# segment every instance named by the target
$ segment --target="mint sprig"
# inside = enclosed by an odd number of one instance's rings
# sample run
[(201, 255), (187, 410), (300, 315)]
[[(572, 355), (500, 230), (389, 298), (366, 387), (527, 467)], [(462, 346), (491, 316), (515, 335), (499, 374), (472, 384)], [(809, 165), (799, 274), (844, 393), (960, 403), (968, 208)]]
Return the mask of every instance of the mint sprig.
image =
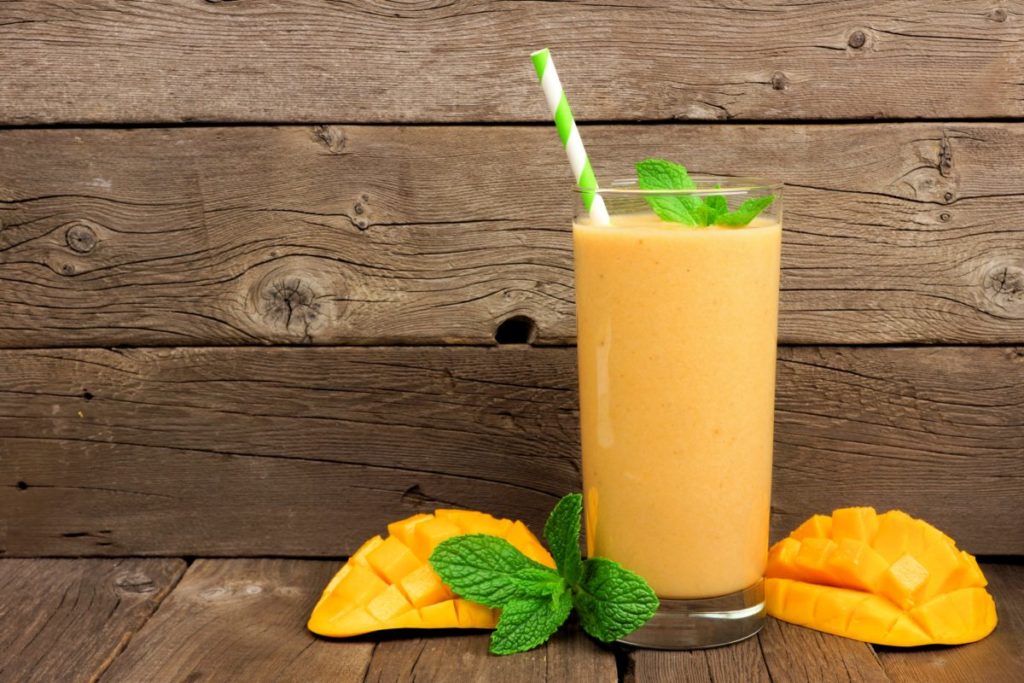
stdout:
[(506, 540), (493, 536), (474, 534), (452, 537), (439, 544), (429, 558), (430, 564), (444, 582), (460, 597), (503, 610), (491, 639), (490, 651), (495, 654), (509, 654), (526, 651), (546, 642), (566, 620), (574, 607), (578, 611), (583, 629), (597, 639), (608, 642), (624, 637), (646, 623), (659, 607), (659, 601), (650, 586), (639, 576), (608, 559), (594, 558), (583, 560), (580, 551), (582, 494), (570, 494), (561, 499), (550, 514), (544, 529), (544, 535), (555, 559), (557, 571), (528, 558)]
[[(656, 215), (663, 220), (693, 227), (706, 227), (712, 225), (728, 227), (742, 227), (747, 225), (775, 200), (774, 194), (746, 200), (735, 210), (729, 212), (727, 199), (721, 195), (700, 196), (667, 194), (663, 195), (651, 194), (644, 197)], [(651, 158), (636, 163), (638, 186), (643, 190), (688, 190), (697, 187), (684, 166), (666, 160)]]
[[(527, 557), (506, 540), (498, 537), (480, 534), (470, 534), (457, 537), (458, 543), (441, 542), (431, 555), (430, 562), (443, 581), (464, 598), (491, 607), (501, 607), (516, 599), (549, 596), (565, 590), (564, 580), (549, 568)], [(437, 568), (443, 566), (444, 574)]]
[(545, 525), (543, 533), (551, 551), (560, 575), (570, 585), (578, 584), (582, 571), (582, 559), (580, 549), (581, 519), (583, 503), (581, 494), (571, 494), (562, 498), (553, 509)]
[[(653, 611), (648, 612), (651, 589), (642, 578), (608, 559), (598, 557), (588, 560), (584, 565), (584, 574), (576, 590), (574, 601), (582, 625), (587, 632), (600, 640), (607, 642), (621, 638), (647, 621), (652, 616)], [(623, 624), (636, 625), (626, 631), (621, 630)]]
[(530, 598), (513, 600), (503, 606), (498, 625), (491, 638), (490, 652), (501, 655), (522, 652), (532, 649), (546, 642), (567, 619), (573, 607), (572, 601), (568, 593), (564, 591), (546, 598)]

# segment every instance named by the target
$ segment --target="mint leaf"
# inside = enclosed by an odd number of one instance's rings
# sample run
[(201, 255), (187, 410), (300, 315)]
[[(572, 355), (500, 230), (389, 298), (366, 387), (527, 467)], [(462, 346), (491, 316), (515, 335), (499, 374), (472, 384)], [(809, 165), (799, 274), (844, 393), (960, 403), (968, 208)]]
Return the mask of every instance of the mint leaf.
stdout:
[(547, 641), (566, 620), (572, 609), (573, 604), (568, 592), (564, 591), (547, 598), (527, 598), (512, 600), (503, 606), (497, 627), (491, 637), (490, 651), (497, 655), (511, 654), (529, 650)]
[(509, 578), (518, 595), (525, 597), (549, 597), (566, 592), (568, 588), (564, 579), (556, 572), (547, 567), (536, 568), (526, 568), (518, 571)]
[(695, 189), (696, 185), (689, 175), (687, 169), (683, 166), (663, 159), (649, 158), (636, 163), (636, 169), (639, 183), (642, 189), (661, 190), (678, 190)]
[(746, 200), (735, 210), (718, 217), (717, 224), (728, 227), (742, 227), (747, 225), (775, 200), (775, 195), (769, 195)]
[(659, 605), (658, 599), (648, 584), (639, 576), (625, 569), (615, 562), (602, 558), (591, 558), (584, 562), (581, 581), (573, 590), (574, 604), (580, 616), (581, 624), (586, 632), (604, 642), (614, 641), (636, 630), (653, 616)]
[[(704, 227), (717, 224), (726, 227), (744, 227), (774, 201), (775, 195), (770, 195), (746, 200), (734, 211), (728, 211), (727, 199), (720, 195), (712, 195), (701, 198), (696, 196), (651, 194), (644, 197), (655, 213), (662, 220), (679, 223), (693, 227)], [(688, 190), (697, 187), (684, 166), (660, 159), (650, 158), (637, 163), (636, 169), (640, 190)]]
[(717, 221), (718, 217), (728, 212), (728, 207), (726, 198), (721, 195), (712, 195), (704, 197), (704, 203), (711, 213), (711, 219), (708, 224), (713, 224)]
[(544, 536), (550, 548), (561, 576), (571, 585), (578, 582), (582, 569), (582, 561), (579, 542), (581, 530), (581, 517), (583, 506), (582, 494), (571, 494), (562, 498), (551, 512), (544, 528)]
[[(695, 184), (689, 176), (685, 167), (665, 160), (650, 158), (636, 163), (636, 170), (639, 188), (646, 190), (682, 190), (695, 188)], [(663, 220), (694, 226), (705, 225), (701, 222), (702, 217), (698, 215), (704, 206), (699, 197), (680, 195), (645, 195), (645, 199), (657, 216)]]
[(461, 597), (491, 607), (501, 607), (514, 599), (550, 595), (565, 591), (565, 583), (555, 571), (528, 558), (505, 539), (481, 534), (471, 534), (449, 538), (439, 544), (429, 558), (430, 564), (445, 584)]

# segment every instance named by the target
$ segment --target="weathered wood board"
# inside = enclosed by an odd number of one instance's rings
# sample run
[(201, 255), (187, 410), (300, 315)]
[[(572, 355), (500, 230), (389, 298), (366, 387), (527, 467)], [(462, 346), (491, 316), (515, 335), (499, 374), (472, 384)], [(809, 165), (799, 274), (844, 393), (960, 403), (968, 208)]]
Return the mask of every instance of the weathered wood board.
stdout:
[[(557, 497), (579, 487), (575, 352), (573, 348), (245, 348), (0, 351), (0, 481), (7, 492), (0, 497), (0, 547), (9, 555), (51, 554), (344, 555), (392, 519), (437, 507), (466, 506), (523, 518), (538, 528)], [(773, 530), (776, 535), (789, 531), (808, 515), (845, 505), (900, 507), (937, 525), (975, 554), (1018, 554), (1024, 551), (1019, 505), (1024, 479), (1024, 382), (1024, 350), (998, 347), (792, 347), (779, 350)]]
[[(519, 314), (536, 322), (536, 344), (572, 344), (575, 328), (570, 223), (573, 211), (569, 168), (551, 127), (290, 127), (0, 130), (0, 347), (143, 345), (492, 343), (499, 323)], [(787, 182), (780, 335), (787, 343), (1021, 343), (1024, 337), (1024, 125), (922, 124), (884, 125), (682, 125), (586, 127), (585, 134), (600, 172), (614, 178), (630, 170), (624, 165), (651, 153), (684, 160), (697, 172), (774, 175)]]
[(1001, 616), (997, 631), (981, 642), (960, 647), (878, 648), (769, 619), (759, 636), (733, 646), (695, 652), (660, 652), (598, 645), (570, 624), (542, 648), (514, 657), (497, 657), (487, 654), (487, 634), (453, 630), (440, 632), (394, 631), (339, 641), (315, 638), (305, 628), (305, 620), (320, 591), (339, 564), (335, 561), (272, 559), (196, 560), (187, 570), (182, 559), (0, 560), (0, 646), (0, 678), (14, 681), (202, 681), (206, 680), (289, 681), (522, 681), (527, 680), (647, 683), (681, 679), (722, 683), (737, 681), (875, 681), (947, 683), (978, 680), (994, 683), (1017, 683), (1024, 668), (1024, 568), (1018, 564), (982, 564)]
[(566, 626), (546, 644), (534, 650), (513, 656), (501, 657), (488, 654), (489, 635), (485, 633), (473, 634), (449, 631), (416, 638), (409, 631), (403, 636), (381, 638), (374, 652), (365, 683), (383, 683), (395, 681), (442, 681), (477, 683), (520, 683), (528, 681), (559, 683), (614, 683), (619, 680), (614, 651), (598, 645), (577, 628)]
[(729, 683), (743, 681), (750, 683), (772, 683), (759, 636), (728, 647), (688, 651), (646, 650), (639, 649), (629, 652), (630, 665), (624, 675), (624, 683), (674, 683), (681, 680), (690, 683)]
[(146, 681), (152, 683), (190, 681), (267, 681), (304, 683), (310, 681), (362, 681), (375, 647), (371, 641), (351, 642), (341, 646), (317, 638), (304, 628), (306, 619), (324, 586), (337, 567), (337, 563), (293, 560), (199, 560), (194, 562), (175, 591), (135, 637), (103, 678), (103, 683)]
[(677, 651), (637, 650), (629, 654), (632, 666), (625, 677), (626, 683), (671, 683), (677, 681), (708, 683), (761, 683), (799, 681), (830, 683), (886, 683), (889, 679), (869, 644), (833, 636), (768, 618), (762, 631), (755, 637), (731, 646), (705, 650)]
[(186, 569), (182, 559), (8, 559), (0, 560), (0, 681), (51, 683), (55, 681), (94, 681), (105, 670), (175, 585)]
[(453, 630), (420, 633), (409, 631), (381, 633), (340, 642), (315, 637), (305, 629), (306, 618), (338, 563), (295, 560), (196, 560), (177, 589), (113, 665), (103, 683), (123, 681), (241, 680), (264, 681), (444, 681), (455, 680), (485, 683), (540, 681), (612, 683), (617, 680), (615, 653), (599, 647), (577, 631), (567, 630), (539, 649), (514, 657), (497, 657), (487, 654), (487, 634)]
[(548, 121), (528, 54), (539, 47), (552, 45), (579, 118), (608, 120), (1019, 117), (1024, 113), (1024, 83), (1020, 76), (1020, 46), (1024, 36), (1020, 1), (960, 0), (954, 4), (923, 0), (823, 2), (681, 3), (665, 0), (630, 2), (504, 2), (500, 1), (339, 3), (320, 0), (264, 0), (260, 2), (76, 0), (58, 3), (21, 0), (0, 5), (0, 123), (16, 125), (59, 122), (110, 123), (221, 121), (386, 122)]

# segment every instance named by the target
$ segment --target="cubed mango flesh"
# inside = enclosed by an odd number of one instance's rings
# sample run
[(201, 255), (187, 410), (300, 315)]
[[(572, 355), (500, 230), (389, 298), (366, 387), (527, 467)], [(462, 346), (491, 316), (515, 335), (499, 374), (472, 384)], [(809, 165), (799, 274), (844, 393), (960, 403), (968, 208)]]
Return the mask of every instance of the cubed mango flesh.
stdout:
[(507, 533), (511, 530), (513, 524), (512, 520), (496, 518), (488, 514), (477, 511), (453, 509), (440, 509), (435, 511), (436, 517), (452, 522), (466, 533), (486, 534), (505, 538)]
[(808, 537), (818, 537), (829, 538), (831, 534), (832, 517), (825, 515), (813, 515), (790, 534), (791, 538), (798, 540)]
[(476, 628), (491, 629), (496, 627), (498, 618), (499, 611), (474, 602), (459, 598), (454, 600), (460, 628)]
[(451, 537), (468, 533), (450, 521), (436, 517), (417, 524), (413, 530), (410, 548), (419, 559), (426, 562), (434, 548), (444, 540)]
[(412, 546), (412, 534), (415, 527), (419, 523), (433, 518), (432, 514), (420, 513), (407, 518), (390, 523), (387, 527), (389, 535), (396, 537), (407, 546)]
[(358, 564), (365, 567), (368, 566), (366, 559), (369, 553), (383, 543), (384, 539), (380, 536), (376, 535), (365, 542), (350, 558), (350, 562), (354, 564)]
[(426, 606), (420, 609), (420, 614), (424, 622), (430, 624), (436, 624), (435, 628), (458, 628), (460, 626), (454, 600), (447, 600), (442, 602)]
[(878, 521), (876, 511), (869, 507), (852, 507), (835, 510), (832, 515), (832, 521), (831, 538), (837, 541), (848, 538), (870, 544), (878, 528)]
[(423, 565), (405, 544), (396, 537), (389, 536), (385, 541), (372, 550), (366, 557), (368, 564), (384, 579), (390, 583), (395, 583), (411, 572)]
[(483, 512), (457, 510), (440, 510), (435, 514), (419, 514), (388, 524), (389, 537), (374, 536), (361, 546), (329, 581), (308, 622), (308, 628), (316, 634), (334, 637), (348, 637), (385, 629), (412, 628), (496, 628), (499, 611), (456, 597), (429, 565), (428, 558), (439, 543), (450, 537), (467, 533), (481, 533), (503, 537), (528, 556), (547, 566), (554, 567), (554, 562), (549, 553), (522, 522), (495, 518)]
[(397, 616), (414, 608), (402, 593), (396, 585), (389, 585), (384, 591), (370, 600), (366, 607), (367, 612), (380, 622), (384, 623)]
[(420, 607), (453, 598), (454, 596), (450, 590), (428, 564), (423, 564), (400, 580), (398, 586), (406, 596), (414, 607)]
[(906, 646), (967, 643), (985, 638), (998, 623), (993, 598), (984, 588), (987, 582), (974, 557), (958, 548), (950, 537), (921, 520), (915, 519), (900, 510), (877, 515), (872, 508), (846, 508), (835, 511), (830, 518), (816, 514), (770, 549), (765, 577), (766, 611), (776, 618), (838, 635), (883, 645)]
[(908, 554), (904, 554), (889, 566), (881, 578), (879, 592), (897, 605), (904, 609), (910, 609), (918, 602), (920, 592), (928, 578), (929, 570), (913, 556)]
[(890, 565), (870, 546), (863, 542), (848, 537), (840, 539), (833, 552), (826, 561), (826, 570), (835, 585), (876, 593), (882, 576)]

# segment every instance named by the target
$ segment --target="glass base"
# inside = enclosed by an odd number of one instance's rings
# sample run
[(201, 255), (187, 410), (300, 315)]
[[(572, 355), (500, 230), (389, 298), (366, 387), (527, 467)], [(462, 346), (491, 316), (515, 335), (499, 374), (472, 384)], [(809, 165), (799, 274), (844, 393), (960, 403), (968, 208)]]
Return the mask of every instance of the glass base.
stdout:
[(658, 611), (644, 626), (618, 641), (630, 645), (643, 648), (676, 650), (708, 648), (730, 644), (749, 638), (761, 630), (765, 620), (765, 613), (763, 579), (744, 590), (717, 597), (701, 599), (662, 599)]

